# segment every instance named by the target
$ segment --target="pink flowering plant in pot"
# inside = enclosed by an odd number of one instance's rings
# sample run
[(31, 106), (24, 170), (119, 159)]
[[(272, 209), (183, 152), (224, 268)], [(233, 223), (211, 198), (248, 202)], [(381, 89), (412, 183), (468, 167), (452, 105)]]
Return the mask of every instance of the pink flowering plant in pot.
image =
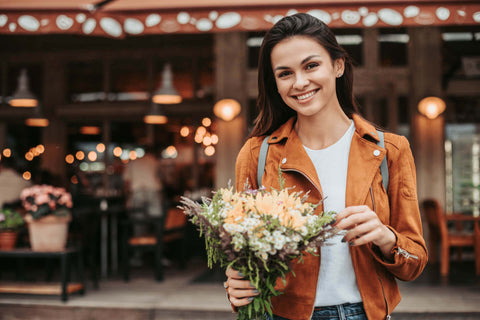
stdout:
[(22, 205), (30, 216), (35, 220), (51, 215), (62, 217), (68, 217), (70, 214), (70, 210), (72, 207), (72, 198), (70, 193), (63, 188), (54, 187), (50, 185), (37, 185), (24, 189), (21, 194)]

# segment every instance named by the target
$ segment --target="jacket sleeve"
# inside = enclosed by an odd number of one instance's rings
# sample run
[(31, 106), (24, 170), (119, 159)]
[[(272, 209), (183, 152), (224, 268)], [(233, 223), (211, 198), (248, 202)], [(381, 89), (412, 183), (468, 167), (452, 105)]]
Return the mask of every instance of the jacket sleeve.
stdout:
[(237, 157), (236, 161), (235, 176), (235, 180), (236, 190), (240, 191), (244, 190), (246, 186), (253, 189), (258, 189), (257, 180), (257, 167), (260, 147), (259, 149), (258, 144), (259, 138), (255, 137), (249, 139), (244, 145), (241, 149)]
[(372, 245), (371, 248), (375, 259), (400, 280), (409, 281), (413, 280), (421, 274), (427, 262), (428, 256), (422, 229), (422, 225), (417, 196), (416, 175), (415, 167), (413, 158), (408, 141), (405, 137), (398, 136), (398, 143), (393, 143), (399, 147), (392, 146), (389, 151), (388, 155), (390, 182), (388, 191), (388, 195), (390, 204), (390, 225), (386, 226), (396, 235), (396, 242), (392, 250), (394, 257), (393, 261), (387, 261), (383, 259), (379, 249)]

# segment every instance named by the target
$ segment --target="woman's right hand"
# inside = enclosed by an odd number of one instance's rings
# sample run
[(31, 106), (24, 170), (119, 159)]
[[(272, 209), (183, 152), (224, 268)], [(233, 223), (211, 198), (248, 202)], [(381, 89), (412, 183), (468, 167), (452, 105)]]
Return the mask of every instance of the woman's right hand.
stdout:
[(258, 290), (247, 280), (245, 280), (242, 274), (236, 270), (229, 267), (226, 271), (227, 280), (223, 283), (227, 291), (229, 299), (232, 305), (236, 307), (240, 307), (249, 304), (253, 299), (253, 297), (259, 294)]

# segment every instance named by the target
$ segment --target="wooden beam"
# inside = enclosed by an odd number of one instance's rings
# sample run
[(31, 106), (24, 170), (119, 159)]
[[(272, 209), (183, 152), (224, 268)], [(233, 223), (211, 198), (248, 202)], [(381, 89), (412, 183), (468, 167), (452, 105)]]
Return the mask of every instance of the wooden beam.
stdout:
[[(91, 120), (95, 119), (99, 120), (108, 119), (134, 119), (141, 120), (147, 111), (150, 105), (148, 101), (139, 101), (125, 102), (112, 102), (106, 103), (102, 102), (92, 103), (79, 103), (61, 106), (56, 111), (56, 115), (63, 119), (71, 121), (82, 121), (86, 119)], [(164, 106), (163, 110), (168, 117), (187, 117), (212, 116), (213, 102), (204, 100), (199, 101), (185, 101), (177, 105)], [(0, 112), (0, 117), (2, 116), (2, 112)]]

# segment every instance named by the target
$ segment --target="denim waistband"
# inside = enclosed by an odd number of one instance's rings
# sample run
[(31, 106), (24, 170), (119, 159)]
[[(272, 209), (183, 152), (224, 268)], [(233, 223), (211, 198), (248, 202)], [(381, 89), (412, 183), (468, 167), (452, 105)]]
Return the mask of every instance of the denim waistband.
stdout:
[(331, 316), (339, 316), (342, 314), (345, 316), (360, 315), (365, 314), (363, 303), (359, 302), (360, 303), (347, 303), (340, 305), (327, 306), (317, 307), (314, 308), (314, 315)]

